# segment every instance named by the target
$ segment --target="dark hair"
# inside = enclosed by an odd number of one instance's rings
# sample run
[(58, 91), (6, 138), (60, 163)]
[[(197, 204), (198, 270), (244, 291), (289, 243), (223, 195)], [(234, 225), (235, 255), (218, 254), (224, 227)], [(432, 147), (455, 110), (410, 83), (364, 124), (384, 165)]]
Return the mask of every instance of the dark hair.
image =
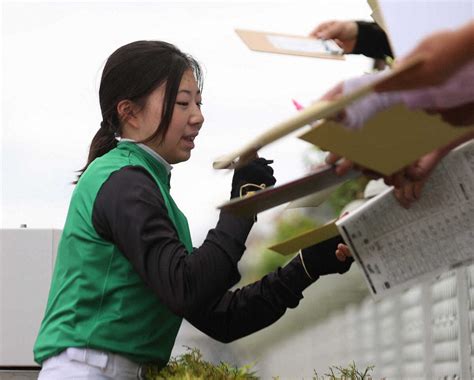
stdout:
[(99, 92), (100, 106), (103, 120), (91, 143), (87, 163), (79, 172), (76, 183), (92, 161), (106, 153), (117, 146), (117, 137), (121, 135), (121, 121), (117, 112), (117, 104), (123, 100), (130, 100), (142, 107), (144, 106), (149, 95), (162, 84), (166, 82), (163, 108), (160, 123), (155, 133), (143, 142), (150, 141), (160, 136), (165, 137), (172, 118), (174, 106), (182, 77), (185, 71), (192, 69), (198, 83), (198, 87), (202, 90), (202, 75), (200, 66), (194, 58), (182, 52), (172, 44), (160, 41), (136, 41), (123, 46), (118, 49), (108, 58), (102, 74)]

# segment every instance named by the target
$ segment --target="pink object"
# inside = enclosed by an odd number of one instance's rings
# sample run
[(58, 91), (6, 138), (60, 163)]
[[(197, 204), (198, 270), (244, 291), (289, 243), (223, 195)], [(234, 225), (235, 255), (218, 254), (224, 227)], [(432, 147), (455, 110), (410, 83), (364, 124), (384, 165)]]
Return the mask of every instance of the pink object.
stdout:
[(299, 111), (304, 109), (304, 107), (298, 102), (294, 99), (292, 99), (292, 103), (293, 103), (296, 109), (297, 110)]

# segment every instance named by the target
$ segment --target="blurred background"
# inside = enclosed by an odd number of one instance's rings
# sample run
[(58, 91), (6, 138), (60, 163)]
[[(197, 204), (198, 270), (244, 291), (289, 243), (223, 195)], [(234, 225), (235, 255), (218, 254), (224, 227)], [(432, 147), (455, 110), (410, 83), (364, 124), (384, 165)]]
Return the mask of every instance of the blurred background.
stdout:
[[(0, 228), (16, 228), (23, 224), (34, 229), (62, 229), (77, 170), (85, 163), (90, 142), (101, 121), (98, 93), (101, 71), (108, 56), (117, 48), (133, 40), (154, 39), (169, 41), (193, 56), (204, 66), (203, 112), (206, 119), (190, 161), (176, 165), (172, 172), (172, 193), (178, 205), (188, 217), (194, 245), (198, 247), (217, 220), (216, 206), (229, 198), (232, 172), (212, 170), (213, 159), (243, 145), (255, 136), (296, 113), (291, 98), (307, 106), (341, 80), (370, 71), (374, 61), (361, 56), (347, 56), (343, 61), (251, 52), (234, 32), (235, 28), (306, 35), (321, 22), (332, 19), (370, 20), (370, 9), (365, 0), (301, 0), (217, 1), (48, 1), (2, 1), (2, 125), (0, 135)], [(426, 376), (425, 358), (409, 350), (408, 357), (415, 357), (415, 365), (403, 371), (399, 365), (403, 359), (402, 329), (403, 305), (421, 307), (421, 295), (432, 290), (417, 290), (408, 294), (406, 303), (401, 297), (376, 305), (367, 297), (368, 290), (355, 264), (347, 275), (324, 278), (305, 292), (301, 305), (270, 327), (249, 337), (227, 345), (215, 342), (184, 322), (173, 355), (178, 355), (187, 349), (183, 346), (198, 347), (206, 360), (240, 365), (251, 364), (261, 378), (311, 378), (315, 369), (324, 374), (330, 365), (346, 365), (354, 359), (361, 366), (379, 363), (376, 373), (398, 376), (404, 373), (411, 378)], [(288, 260), (267, 250), (269, 245), (321, 224), (339, 214), (342, 208), (353, 199), (363, 197), (364, 181), (347, 183), (323, 205), (314, 209), (287, 209), (283, 206), (261, 214), (248, 240), (248, 249), (240, 265), (242, 280), (239, 287), (258, 279)], [(259, 154), (273, 161), (278, 185), (297, 178), (323, 159), (325, 154), (296, 138), (294, 134), (264, 148)], [(408, 338), (415, 336), (425, 343), (425, 336), (419, 336), (420, 324), (404, 323)], [(454, 375), (457, 367), (453, 364), (445, 370)], [(413, 317), (420, 323), (434, 314), (428, 313), (429, 317)], [(385, 326), (384, 315), (394, 319)], [(382, 340), (383, 331), (390, 335)], [(384, 347), (390, 352), (384, 358)], [(458, 363), (458, 354), (451, 362)], [(384, 360), (392, 366), (383, 366)]]

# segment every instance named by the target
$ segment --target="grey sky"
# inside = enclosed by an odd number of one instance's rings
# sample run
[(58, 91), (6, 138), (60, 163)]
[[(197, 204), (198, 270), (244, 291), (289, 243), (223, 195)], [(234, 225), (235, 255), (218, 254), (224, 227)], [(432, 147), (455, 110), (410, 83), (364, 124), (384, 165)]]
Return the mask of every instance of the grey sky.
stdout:
[[(198, 138), (190, 161), (174, 166), (171, 190), (178, 204), (188, 217), (196, 246), (217, 218), (216, 205), (229, 198), (231, 175), (211, 169), (213, 159), (238, 147), (276, 123), (295, 114), (290, 99), (295, 98), (305, 105), (316, 99), (340, 80), (363, 73), (369, 68), (369, 60), (362, 57), (350, 57), (344, 62), (329, 60), (258, 53), (248, 50), (234, 32), (235, 27), (306, 35), (320, 22), (330, 19), (370, 19), (370, 9), (364, 0), (282, 0), (278, 1), (188, 1), (118, 2), (3, 2), (2, 28), (3, 62), (1, 153), (1, 223), (3, 227), (17, 227), (23, 222), (34, 228), (62, 228), (73, 186), (74, 172), (84, 165), (89, 144), (101, 121), (97, 93), (101, 70), (106, 58), (119, 46), (138, 39), (161, 39), (175, 44), (198, 59), (205, 68), (203, 110), (206, 121)], [(305, 172), (301, 154), (310, 146), (292, 136), (261, 150), (261, 155), (275, 160), (274, 169), (279, 184), (296, 178)], [(266, 212), (259, 220), (262, 225), (271, 219), (272, 212)]]

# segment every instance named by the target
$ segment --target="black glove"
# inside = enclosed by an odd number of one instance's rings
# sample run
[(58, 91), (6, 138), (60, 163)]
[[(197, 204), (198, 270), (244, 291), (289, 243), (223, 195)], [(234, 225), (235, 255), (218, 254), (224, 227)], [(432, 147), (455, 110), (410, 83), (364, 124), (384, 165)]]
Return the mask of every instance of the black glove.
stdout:
[(354, 259), (352, 257), (348, 257), (345, 261), (338, 260), (335, 254), (338, 244), (345, 242), (338, 236), (325, 241), (303, 249), (301, 253), (305, 268), (310, 276), (315, 279), (322, 275), (332, 274), (336, 273), (343, 274), (349, 270)]
[(247, 192), (259, 190), (261, 186), (268, 187), (273, 185), (277, 182), (273, 174), (273, 168), (268, 165), (274, 162), (263, 158), (257, 158), (244, 166), (236, 169), (234, 173), (232, 181), (231, 198), (239, 197), (245, 195)]

